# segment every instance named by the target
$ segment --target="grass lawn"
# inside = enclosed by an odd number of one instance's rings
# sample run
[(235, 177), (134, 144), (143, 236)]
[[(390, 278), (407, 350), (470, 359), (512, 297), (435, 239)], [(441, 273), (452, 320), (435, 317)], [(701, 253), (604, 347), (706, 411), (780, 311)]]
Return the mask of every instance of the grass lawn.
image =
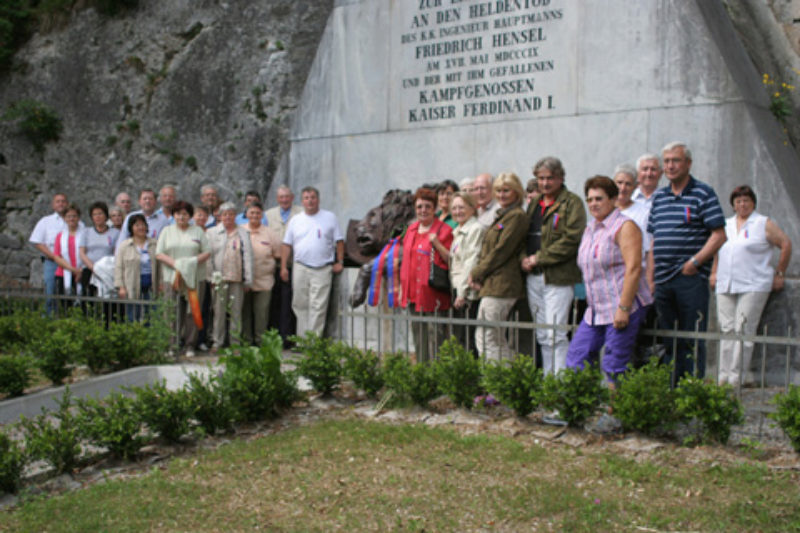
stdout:
[(175, 460), (140, 477), (122, 481), (112, 481), (53, 497), (29, 499), (13, 510), (0, 513), (0, 530), (19, 531), (301, 531), (361, 530), (491, 531), (653, 531), (676, 530), (725, 531), (800, 531), (800, 473), (774, 470), (751, 462), (729, 465), (688, 463), (669, 450), (640, 462), (605, 452), (559, 447), (541, 447), (532, 437), (516, 438), (492, 435), (465, 436), (453, 430), (347, 419), (322, 421), (250, 440), (238, 440), (218, 449)]

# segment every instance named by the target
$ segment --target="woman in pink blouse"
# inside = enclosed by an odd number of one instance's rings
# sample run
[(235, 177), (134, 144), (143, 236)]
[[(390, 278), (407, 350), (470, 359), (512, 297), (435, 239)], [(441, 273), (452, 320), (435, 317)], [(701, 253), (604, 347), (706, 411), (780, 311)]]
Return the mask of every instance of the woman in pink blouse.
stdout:
[(80, 248), (84, 246), (83, 233), (80, 228), (80, 209), (72, 203), (67, 209), (64, 215), (64, 220), (68, 229), (59, 233), (56, 237), (54, 245), (54, 260), (58, 266), (55, 272), (56, 282), (56, 293), (69, 295), (82, 294), (82, 289), (79, 284), (83, 265), (80, 255)]
[(582, 238), (578, 254), (578, 264), (583, 274), (587, 298), (587, 310), (570, 344), (567, 356), (567, 368), (578, 369), (597, 360), (601, 349), (605, 344), (605, 353), (600, 366), (607, 376), (612, 389), (617, 376), (625, 371), (630, 360), (639, 327), (653, 298), (642, 273), (642, 233), (634, 221), (621, 213), (615, 204), (618, 193), (617, 185), (607, 176), (594, 176), (585, 183), (586, 202), (593, 219), (589, 222)]

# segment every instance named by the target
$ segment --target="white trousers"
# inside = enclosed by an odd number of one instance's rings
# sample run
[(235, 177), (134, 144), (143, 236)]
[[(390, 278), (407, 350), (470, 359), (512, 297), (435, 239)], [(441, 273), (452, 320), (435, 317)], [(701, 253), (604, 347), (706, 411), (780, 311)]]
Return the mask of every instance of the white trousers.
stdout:
[[(570, 309), (574, 296), (574, 289), (573, 285), (565, 286), (551, 285), (545, 284), (544, 275), (537, 275), (529, 274), (526, 279), (527, 296), (530, 309), (535, 322), (541, 324), (552, 324), (563, 325), (567, 324)], [(545, 374), (556, 373), (566, 367), (566, 357), (569, 345), (566, 330), (555, 330), (541, 327), (536, 329), (536, 338), (540, 345), (543, 362), (543, 369)]]
[[(506, 338), (506, 328), (477, 326), (475, 332), (475, 343), (478, 354), (484, 356), (488, 360), (508, 359), (512, 357), (511, 351)], [(477, 313), (478, 320), (497, 321), (505, 321), (516, 302), (516, 298), (500, 298), (487, 296), (481, 299)]]
[[(726, 333), (742, 332), (746, 335), (755, 335), (761, 315), (770, 294), (769, 292), (749, 292), (737, 294), (716, 294), (718, 320), (721, 332)], [(718, 381), (720, 384), (729, 383), (736, 386), (740, 385), (740, 375), (746, 377), (750, 367), (754, 345), (751, 341), (742, 343), (735, 340), (720, 340), (719, 373)]]
[(295, 261), (292, 272), (292, 307), (297, 319), (297, 336), (303, 336), (308, 331), (312, 331), (322, 336), (324, 331), (326, 319), (328, 303), (330, 296), (332, 284), (332, 265), (319, 268), (310, 268)]

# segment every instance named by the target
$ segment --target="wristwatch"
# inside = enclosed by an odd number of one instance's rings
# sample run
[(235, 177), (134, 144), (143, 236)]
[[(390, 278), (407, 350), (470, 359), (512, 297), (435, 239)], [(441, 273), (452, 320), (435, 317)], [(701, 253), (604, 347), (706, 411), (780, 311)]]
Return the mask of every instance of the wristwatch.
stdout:
[(632, 309), (632, 306), (627, 306), (620, 304), (618, 306), (622, 311), (630, 313)]
[(692, 256), (691, 261), (694, 265), (695, 267), (699, 269), (701, 266), (700, 262), (695, 258), (697, 257)]

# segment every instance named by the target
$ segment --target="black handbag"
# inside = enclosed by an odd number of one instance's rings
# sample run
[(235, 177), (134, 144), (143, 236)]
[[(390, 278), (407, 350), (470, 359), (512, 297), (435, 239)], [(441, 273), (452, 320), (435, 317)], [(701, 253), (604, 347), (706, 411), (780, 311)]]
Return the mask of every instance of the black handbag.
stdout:
[(448, 270), (435, 264), (436, 250), (432, 243), (431, 248), (431, 257), (428, 284), (431, 288), (448, 293), (451, 291), (451, 285)]

